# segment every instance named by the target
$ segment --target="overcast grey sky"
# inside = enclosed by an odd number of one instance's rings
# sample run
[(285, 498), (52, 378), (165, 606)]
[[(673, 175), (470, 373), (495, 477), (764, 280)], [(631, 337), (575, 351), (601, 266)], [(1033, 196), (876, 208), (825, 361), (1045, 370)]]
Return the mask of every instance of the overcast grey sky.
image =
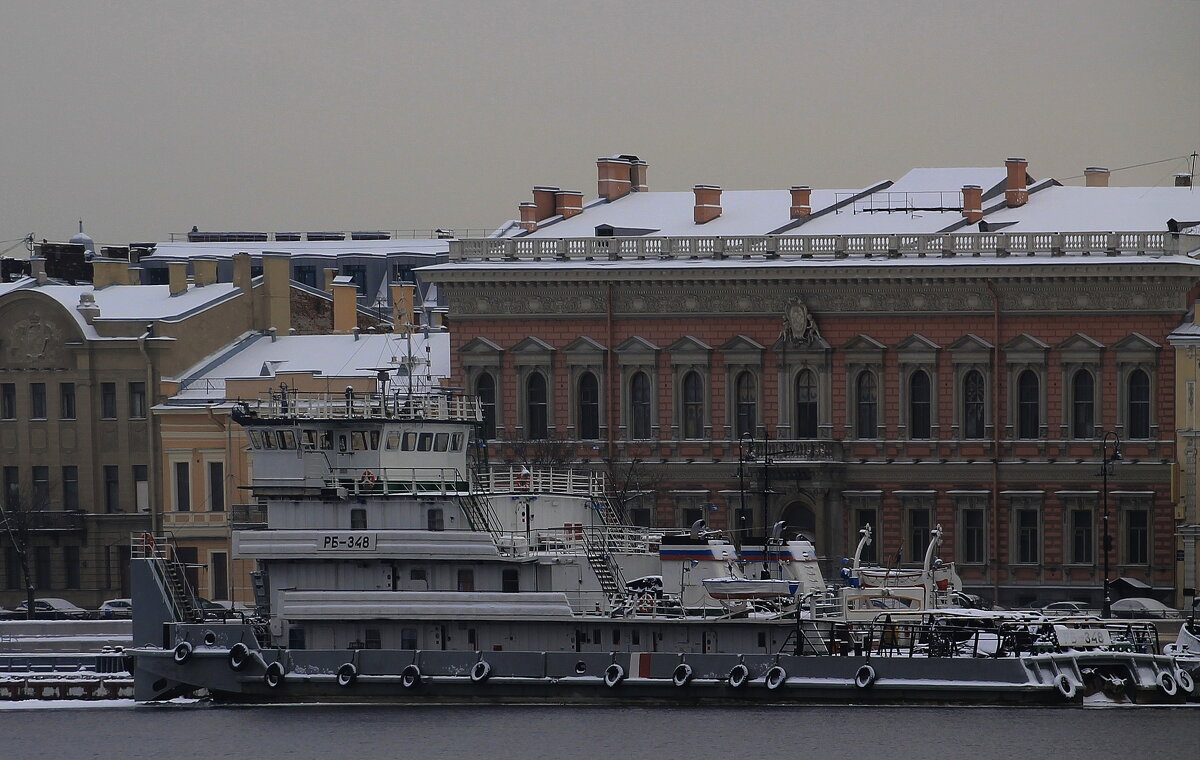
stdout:
[[(556, 185), (595, 197), (595, 157), (630, 152), (648, 161), (650, 190), (683, 190), (701, 182), (733, 189), (785, 188), (794, 184), (848, 188), (899, 176), (912, 167), (1000, 165), (1006, 156), (1027, 156), (1034, 177), (1079, 175), (1088, 164), (1113, 168), (1177, 156), (1200, 149), (1200, 1), (885, 2), (652, 0), (601, 2), (519, 0), (467, 1), (223, 2), (6, 0), (0, 13), (0, 239), (70, 237), (78, 217), (99, 242), (164, 239), (169, 232), (191, 229), (297, 230), (493, 226), (514, 215), (534, 184)], [(1169, 184), (1183, 160), (1114, 174), (1114, 185)]]

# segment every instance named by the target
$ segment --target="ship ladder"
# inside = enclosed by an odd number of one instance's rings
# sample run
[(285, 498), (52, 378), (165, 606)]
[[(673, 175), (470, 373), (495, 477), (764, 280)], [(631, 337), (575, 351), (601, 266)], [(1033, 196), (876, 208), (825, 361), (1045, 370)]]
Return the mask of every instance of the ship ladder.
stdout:
[(621, 606), (625, 600), (624, 585), (620, 576), (619, 568), (607, 545), (607, 530), (598, 535), (591, 530), (584, 533), (584, 547), (587, 560), (598, 580), (601, 588), (614, 608)]

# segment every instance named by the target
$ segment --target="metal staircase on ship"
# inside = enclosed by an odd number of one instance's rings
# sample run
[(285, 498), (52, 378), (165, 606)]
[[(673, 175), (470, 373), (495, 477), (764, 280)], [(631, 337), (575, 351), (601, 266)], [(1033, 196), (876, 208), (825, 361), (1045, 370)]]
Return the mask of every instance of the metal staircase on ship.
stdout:
[(155, 536), (149, 533), (134, 534), (132, 542), (132, 559), (149, 559), (161, 586), (166, 593), (176, 622), (200, 623), (204, 620), (203, 612), (199, 607), (196, 597), (183, 571), (183, 564), (177, 561), (173, 543), (168, 536)]

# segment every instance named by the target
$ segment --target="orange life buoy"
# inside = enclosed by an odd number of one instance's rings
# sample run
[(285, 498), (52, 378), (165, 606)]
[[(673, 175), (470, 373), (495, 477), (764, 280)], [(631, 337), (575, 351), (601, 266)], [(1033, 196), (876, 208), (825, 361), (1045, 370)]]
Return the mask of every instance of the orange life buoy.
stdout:
[(378, 479), (376, 475), (370, 470), (365, 470), (360, 477), (359, 482), (374, 486)]

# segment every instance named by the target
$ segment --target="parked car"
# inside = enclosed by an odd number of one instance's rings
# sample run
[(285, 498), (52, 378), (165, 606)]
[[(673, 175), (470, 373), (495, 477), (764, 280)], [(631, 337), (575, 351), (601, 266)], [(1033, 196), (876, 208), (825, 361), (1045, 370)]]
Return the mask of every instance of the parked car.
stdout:
[(122, 618), (132, 618), (132, 603), (131, 599), (125, 598), (120, 599), (114, 599), (103, 602), (99, 609), (100, 617), (107, 619)]
[[(39, 619), (85, 619), (89, 617), (89, 613), (85, 610), (64, 599), (58, 598), (39, 598), (34, 600), (34, 618)], [(21, 617), (27, 613), (27, 602), (23, 601), (14, 609)]]
[(1178, 611), (1152, 598), (1140, 597), (1133, 597), (1115, 601), (1111, 603), (1112, 616), (1120, 618), (1174, 618), (1182, 616)]
[(1077, 601), (1059, 601), (1046, 604), (1041, 609), (1042, 613), (1049, 617), (1077, 616), (1082, 615), (1094, 614), (1095, 610), (1086, 603)]

